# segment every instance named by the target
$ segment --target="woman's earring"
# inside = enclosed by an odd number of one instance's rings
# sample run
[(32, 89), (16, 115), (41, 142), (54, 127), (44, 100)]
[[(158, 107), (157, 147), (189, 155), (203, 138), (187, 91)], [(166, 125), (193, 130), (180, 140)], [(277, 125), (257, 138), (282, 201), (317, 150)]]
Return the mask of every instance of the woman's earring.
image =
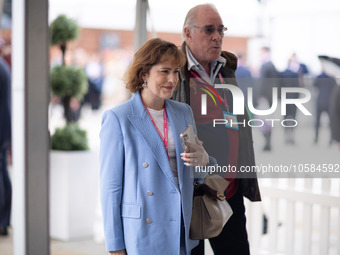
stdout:
[(147, 86), (147, 82), (145, 80), (144, 83), (142, 85), (143, 88), (146, 88)]

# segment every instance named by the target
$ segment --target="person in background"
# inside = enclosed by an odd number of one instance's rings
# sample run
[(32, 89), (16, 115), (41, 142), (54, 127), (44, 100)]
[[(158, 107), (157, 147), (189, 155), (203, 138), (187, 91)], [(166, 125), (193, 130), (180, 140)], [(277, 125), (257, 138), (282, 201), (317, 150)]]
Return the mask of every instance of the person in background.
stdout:
[(297, 70), (296, 70), (299, 75), (299, 77), (302, 77), (309, 74), (309, 70), (306, 64), (303, 63), (299, 61), (297, 56), (296, 53), (293, 53), (290, 58), (289, 61), (292, 64), (296, 66), (297, 66)]
[(7, 161), (7, 154), (10, 147), (11, 139), (11, 120), (10, 99), (11, 79), (11, 75), (10, 68), (6, 61), (0, 56), (0, 236), (4, 236), (8, 235), (8, 226), (10, 225), (11, 205), (12, 192), (10, 179), (9, 177)]
[(338, 84), (334, 89), (331, 98), (330, 109), (330, 113), (332, 140), (336, 141), (340, 151), (340, 87)]
[(260, 69), (259, 75), (260, 81), (260, 96), (265, 98), (270, 106), (272, 105), (272, 89), (277, 86), (278, 86), (277, 81), (278, 77), (279, 79), (279, 74), (274, 64), (271, 59), (271, 51), (269, 47), (263, 47), (261, 50), (261, 59), (262, 63)]
[[(280, 86), (283, 87), (296, 88), (300, 87), (300, 83), (299, 74), (300, 64), (297, 63), (289, 59), (287, 68), (282, 72), (279, 73), (281, 79)], [(284, 129), (285, 135), (285, 143), (288, 144), (295, 144), (295, 139), (294, 132), (296, 127), (292, 127), (294, 126), (294, 122), (290, 120), (296, 120), (297, 106), (294, 104), (287, 104), (286, 107), (286, 116), (285, 114), (284, 118), (286, 121), (287, 126), (289, 126)], [(292, 93), (287, 93), (286, 99), (295, 99), (299, 98), (299, 93)]]
[(97, 110), (100, 108), (101, 104), (101, 97), (104, 80), (104, 69), (103, 64), (100, 60), (100, 56), (96, 54), (93, 54), (90, 59), (90, 61), (86, 64), (85, 69), (88, 78), (89, 88), (88, 92), (85, 96), (84, 100), (90, 104), (92, 109), (93, 110)]
[[(315, 129), (315, 133), (314, 144), (318, 143), (319, 139), (319, 135), (320, 121), (322, 113), (325, 112), (328, 116), (331, 125), (330, 107), (331, 99), (333, 94), (333, 90), (334, 90), (336, 86), (336, 82), (334, 78), (325, 73), (324, 69), (322, 69), (322, 72), (316, 78), (314, 82), (314, 86), (318, 91), (316, 103)], [(332, 140), (332, 135), (330, 135), (329, 143), (330, 142), (331, 144)]]
[[(213, 126), (213, 120), (231, 116), (233, 104), (233, 99), (230, 90), (215, 88), (215, 84), (231, 84), (237, 86), (235, 72), (237, 65), (237, 57), (230, 52), (222, 51), (222, 44), (225, 30), (227, 30), (215, 6), (210, 4), (204, 4), (196, 6), (189, 10), (184, 22), (183, 33), (184, 42), (181, 49), (186, 57), (186, 64), (181, 70), (181, 79), (179, 88), (174, 92), (173, 99), (182, 102), (186, 102), (192, 107), (197, 128), (198, 137), (203, 143), (204, 147), (208, 154), (215, 158), (220, 166), (229, 166), (238, 168), (242, 166), (251, 166), (255, 165), (251, 127), (239, 125), (238, 129), (223, 125)], [(236, 254), (249, 255), (249, 246), (246, 228), (245, 210), (243, 196), (247, 197), (252, 201), (260, 201), (261, 198), (256, 175), (243, 177), (230, 173), (221, 174), (231, 183), (224, 194), (234, 213), (224, 227), (220, 235), (209, 240), (215, 255)], [(201, 114), (201, 101), (202, 95), (207, 94), (206, 90), (215, 97), (207, 96), (207, 114)], [(204, 240), (201, 240), (199, 246), (193, 249), (192, 254), (204, 254)], [(249, 119), (246, 110), (244, 115), (237, 115), (237, 121), (242, 123), (243, 119), (247, 123)], [(216, 106), (214, 101), (219, 102)]]
[[(248, 102), (248, 88), (252, 88), (253, 86), (253, 82), (254, 82), (251, 71), (250, 70), (247, 66), (245, 62), (244, 61), (242, 52), (237, 54), (238, 61), (238, 65), (236, 70), (235, 73), (237, 79), (237, 83), (239, 87), (242, 91), (244, 95), (244, 98), (245, 102)], [(250, 119), (252, 119), (252, 115), (250, 111), (248, 109), (247, 104), (246, 106)]]
[(190, 166), (197, 166), (214, 165), (217, 161), (210, 158), (196, 138), (196, 144), (188, 144), (190, 151), (184, 149), (179, 135), (190, 125), (196, 130), (192, 112), (188, 105), (170, 100), (179, 79), (179, 69), (185, 64), (185, 59), (179, 50), (174, 44), (157, 38), (147, 41), (136, 53), (127, 73), (127, 87), (134, 95), (130, 100), (104, 113), (100, 135), (101, 191), (101, 197), (106, 247), (110, 254), (149, 255), (155, 254), (174, 255), (190, 255), (191, 249), (199, 243), (190, 239), (189, 234), (193, 202), (194, 178), (201, 183), (206, 174), (194, 171)]
[[(262, 64), (260, 70), (258, 82), (256, 86), (256, 97), (258, 101), (269, 106), (269, 109), (272, 105), (273, 99), (273, 88), (278, 86), (279, 73), (271, 59), (270, 48), (264, 46), (261, 50), (261, 58)], [(271, 141), (272, 127), (266, 123), (266, 128), (262, 128), (262, 132), (265, 139), (265, 145), (263, 149), (265, 151), (272, 151)]]

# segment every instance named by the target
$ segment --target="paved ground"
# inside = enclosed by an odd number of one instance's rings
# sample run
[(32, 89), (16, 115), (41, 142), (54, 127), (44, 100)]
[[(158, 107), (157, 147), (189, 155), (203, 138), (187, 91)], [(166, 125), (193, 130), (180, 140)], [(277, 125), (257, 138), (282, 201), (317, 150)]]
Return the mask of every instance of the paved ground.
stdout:
[[(84, 240), (65, 242), (55, 240), (51, 240), (50, 247), (51, 255), (103, 255), (108, 254), (105, 252), (104, 243), (97, 243), (92, 240), (94, 239), (87, 239), (89, 240)], [(12, 230), (10, 230), (10, 235), (7, 237), (0, 237), (0, 255), (13, 255), (12, 234)]]

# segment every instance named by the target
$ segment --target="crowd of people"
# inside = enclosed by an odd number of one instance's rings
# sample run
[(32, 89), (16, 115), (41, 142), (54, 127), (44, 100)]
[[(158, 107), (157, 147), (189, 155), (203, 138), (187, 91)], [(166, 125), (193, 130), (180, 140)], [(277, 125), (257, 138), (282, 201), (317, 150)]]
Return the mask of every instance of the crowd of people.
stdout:
[[(321, 124), (321, 117), (323, 113), (328, 117), (328, 121), (329, 139), (328, 141), (330, 145), (334, 142), (339, 143), (337, 136), (338, 130), (335, 128), (337, 121), (336, 113), (338, 112), (336, 104), (338, 98), (334, 95), (338, 86), (335, 77), (329, 74), (321, 61), (322, 70), (320, 74), (313, 76), (309, 70), (306, 64), (299, 62), (295, 53), (290, 56), (285, 70), (279, 71), (276, 67), (271, 58), (271, 50), (267, 47), (262, 47), (260, 56), (261, 60), (261, 65), (258, 71), (254, 71), (245, 64), (242, 54), (238, 54), (239, 61), (236, 73), (238, 84), (245, 96), (245, 100), (247, 100), (247, 90), (250, 86), (253, 90), (253, 103), (255, 108), (260, 109), (269, 109), (273, 103), (273, 98), (277, 97), (273, 93), (273, 88), (278, 89), (277, 95), (280, 99), (280, 89), (285, 87), (290, 88), (306, 88), (312, 93), (312, 104), (315, 109), (311, 109), (314, 120), (314, 142), (316, 145), (319, 141), (319, 132)], [(297, 106), (293, 104), (286, 104), (286, 114), (281, 117), (287, 121), (287, 126), (284, 131), (284, 142), (289, 145), (295, 145), (295, 130), (294, 123), (289, 124), (289, 120), (297, 120)], [(269, 123), (264, 121), (264, 125), (261, 129), (264, 139), (263, 151), (272, 151), (272, 142), (271, 142), (273, 126)], [(287, 93), (287, 99), (299, 99), (299, 93)]]

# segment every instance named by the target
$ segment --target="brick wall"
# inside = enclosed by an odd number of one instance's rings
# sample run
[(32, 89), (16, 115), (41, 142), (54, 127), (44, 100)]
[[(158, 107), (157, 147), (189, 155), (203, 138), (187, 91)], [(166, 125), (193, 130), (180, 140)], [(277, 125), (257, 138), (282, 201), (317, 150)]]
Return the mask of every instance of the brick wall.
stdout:
[[(102, 36), (109, 35), (113, 35), (120, 40), (117, 45), (122, 48), (130, 50), (133, 49), (133, 31), (113, 30), (82, 28), (78, 39), (70, 44), (70, 49), (78, 48), (79, 47), (85, 50), (90, 53), (94, 53), (100, 51), (100, 41)], [(243, 52), (245, 59), (247, 54), (247, 45), (248, 37), (232, 37), (226, 36), (224, 39), (223, 50), (227, 50), (234, 53)], [(183, 43), (182, 34), (176, 33), (163, 33), (161, 32), (156, 35), (161, 38), (172, 42), (179, 46)], [(152, 37), (152, 33), (148, 33), (148, 38)]]
[[(95, 53), (100, 52), (101, 48), (100, 46), (102, 38), (106, 36), (110, 39), (111, 37), (116, 40), (115, 45), (126, 50), (131, 51), (133, 50), (133, 31), (114, 30), (100, 29), (85, 28), (81, 28), (79, 36), (77, 40), (69, 43), (68, 47), (69, 50), (73, 50), (77, 48), (82, 48), (88, 53)], [(244, 60), (247, 56), (247, 45), (248, 37), (235, 37), (225, 36), (223, 44), (223, 49), (234, 53), (242, 52), (244, 56)], [(181, 33), (163, 33), (161, 32), (156, 35), (161, 38), (172, 42), (179, 46), (181, 45), (183, 41)], [(2, 30), (0, 34), (2, 37), (10, 40), (11, 36), (11, 30)], [(55, 56), (60, 50), (56, 47), (51, 47), (51, 57)], [(152, 33), (148, 33), (148, 38), (152, 37)]]

